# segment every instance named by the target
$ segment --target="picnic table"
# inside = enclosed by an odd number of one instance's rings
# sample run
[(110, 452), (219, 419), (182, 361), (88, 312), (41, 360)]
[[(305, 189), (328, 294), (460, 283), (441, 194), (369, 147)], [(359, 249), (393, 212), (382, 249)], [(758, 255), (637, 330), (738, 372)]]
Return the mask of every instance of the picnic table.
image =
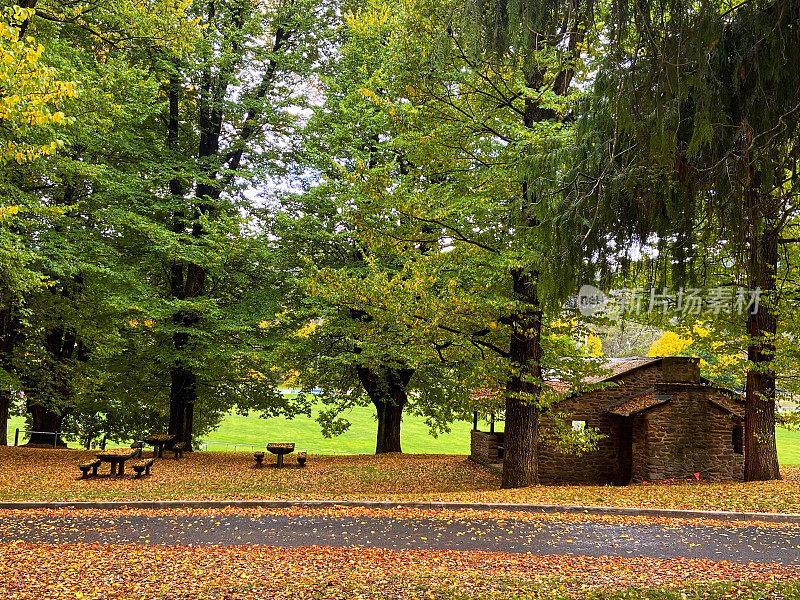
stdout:
[(141, 448), (118, 448), (120, 449), (105, 450), (96, 454), (96, 458), (103, 462), (110, 462), (111, 475), (123, 476), (124, 472), (124, 465), (125, 461), (139, 456), (141, 452)]
[(290, 453), (294, 451), (295, 443), (267, 443), (267, 450), (272, 453), (277, 455), (277, 467), (280, 468), (283, 466), (283, 461), (284, 455)]
[(164, 448), (169, 446), (174, 442), (177, 437), (176, 435), (155, 433), (156, 434), (151, 434), (143, 440), (144, 443), (153, 446), (154, 450), (154, 455), (161, 459), (162, 457)]

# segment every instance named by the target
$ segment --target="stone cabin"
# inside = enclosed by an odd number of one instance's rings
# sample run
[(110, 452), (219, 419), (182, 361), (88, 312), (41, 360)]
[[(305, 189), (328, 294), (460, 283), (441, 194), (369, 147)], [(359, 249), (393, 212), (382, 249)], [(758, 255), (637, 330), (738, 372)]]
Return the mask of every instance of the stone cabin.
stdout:
[[(580, 455), (568, 455), (539, 444), (539, 475), (541, 483), (608, 484), (623, 485), (634, 482), (692, 478), (698, 472), (701, 480), (742, 480), (744, 471), (743, 438), (744, 405), (740, 394), (712, 385), (701, 377), (697, 359), (678, 357), (647, 357), (639, 358), (612, 359), (606, 366), (613, 373), (600, 380), (609, 384), (605, 389), (568, 396), (555, 405), (554, 410), (567, 415), (574, 427), (595, 427), (604, 436), (594, 451)], [(471, 459), (484, 464), (500, 463), (502, 458), (503, 434), (474, 430), (472, 434)]]

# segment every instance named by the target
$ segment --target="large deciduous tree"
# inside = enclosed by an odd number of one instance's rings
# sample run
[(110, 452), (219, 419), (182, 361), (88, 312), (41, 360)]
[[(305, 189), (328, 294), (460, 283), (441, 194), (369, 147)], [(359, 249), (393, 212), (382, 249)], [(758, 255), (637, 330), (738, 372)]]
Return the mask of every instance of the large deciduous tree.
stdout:
[[(61, 136), (62, 146), (50, 156), (22, 166), (4, 166), (3, 177), (23, 197), (50, 210), (26, 221), (25, 240), (36, 282), (46, 284), (23, 298), (25, 311), (10, 366), (24, 391), (33, 431), (66, 431), (86, 440), (103, 433), (120, 440), (164, 428), (169, 414), (170, 430), (190, 444), (193, 432), (209, 430), (230, 408), (285, 409), (285, 398), (275, 393), (267, 322), (279, 309), (278, 288), (266, 245), (260, 242), (246, 189), (283, 170), (281, 159), (295, 121), (291, 112), (300, 102), (299, 76), (314, 59), (320, 9), (311, 3), (125, 2), (104, 4), (84, 13), (76, 3), (39, 0), (26, 31), (46, 43), (48, 63), (61, 77), (78, 79), (87, 89), (63, 109), (70, 118)], [(30, 440), (52, 443), (52, 435)]]
[[(560, 220), (560, 184), (565, 150), (572, 144), (570, 120), (576, 92), (573, 79), (582, 64), (585, 38), (590, 18), (590, 4), (570, 1), (561, 3), (523, 2), (513, 4), (500, 1), (475, 4), (463, 11), (457, 9), (447, 26), (443, 44), (438, 47), (439, 71), (418, 80), (416, 103), (425, 106), (435, 127), (431, 147), (451, 148), (450, 158), (443, 184), (431, 186), (434, 193), (443, 192), (420, 217), (460, 246), (470, 269), (462, 273), (450, 301), (457, 305), (461, 298), (474, 304), (455, 313), (471, 315), (461, 323), (439, 321), (438, 327), (448, 333), (467, 337), (483, 352), (492, 352), (507, 366), (504, 376), (505, 415), (503, 488), (518, 487), (538, 483), (537, 454), (540, 415), (557, 397), (543, 383), (555, 368), (556, 377), (580, 379), (568, 348), (557, 342), (564, 299), (579, 281), (580, 265), (562, 263), (564, 250), (578, 243), (580, 227)], [(459, 177), (448, 169), (469, 171), (470, 178)]]
[[(318, 70), (319, 88), (324, 100), (315, 108), (303, 132), (303, 147), (296, 160), (304, 184), (300, 193), (286, 194), (272, 228), (278, 233), (285, 271), (295, 273), (290, 324), (296, 334), (287, 336), (283, 362), (293, 374), (292, 380), (304, 388), (323, 388), (319, 398), (324, 406), (318, 418), (327, 436), (345, 431), (350, 423), (342, 416), (351, 406), (374, 405), (377, 423), (375, 453), (400, 452), (402, 414), (412, 413), (424, 416), (432, 432), (445, 431), (455, 416), (462, 416), (457, 399), (464, 396), (463, 386), (458, 386), (454, 376), (456, 364), (416, 352), (406, 344), (407, 325), (387, 326), (368, 299), (375, 276), (382, 278), (384, 299), (402, 303), (402, 296), (391, 293), (405, 278), (402, 260), (391, 247), (366, 244), (358, 215), (365, 211), (375, 218), (373, 193), (363, 185), (363, 171), (381, 172), (388, 185), (401, 184), (410, 167), (397, 148), (391, 147), (398, 132), (390, 120), (363, 90), (380, 87), (393, 50), (386, 38), (396, 34), (396, 21), (364, 9), (343, 15), (342, 39), (332, 40), (338, 46), (332, 60)], [(432, 248), (425, 244), (410, 244), (411, 251), (419, 258)], [(399, 216), (386, 213), (383, 223), (390, 228)]]
[[(209, 244), (226, 244), (226, 239), (239, 238), (237, 216), (242, 204), (242, 187), (262, 182), (282, 168), (281, 158), (295, 122), (292, 111), (302, 107), (302, 95), (298, 79), (305, 74), (314, 60), (325, 33), (322, 17), (325, 10), (319, 3), (295, 0), (272, 3), (237, 0), (232, 2), (196, 1), (191, 9), (204, 31), (192, 55), (171, 65), (164, 91), (167, 97), (164, 155), (170, 176), (168, 186), (171, 209), (169, 228), (179, 252), (167, 254), (168, 288), (174, 310), (171, 317), (173, 361), (169, 368), (169, 432), (191, 446), (195, 407), (201, 387), (213, 394), (215, 378), (227, 379), (219, 370), (212, 371), (207, 363), (212, 342), (227, 350), (228, 365), (245, 362), (248, 355), (236, 330), (226, 330), (227, 322), (215, 323), (222, 315), (221, 293), (234, 291), (219, 284), (227, 277), (219, 262), (225, 258), (218, 250), (208, 253)], [(264, 298), (259, 312), (269, 320), (278, 310), (273, 296), (271, 303)], [(264, 389), (271, 378), (262, 364), (253, 383)], [(265, 256), (253, 255), (254, 263), (266, 272)], [(258, 314), (250, 315), (252, 332), (257, 333)]]
[[(569, 120), (576, 92), (572, 80), (581, 60), (585, 14), (581, 6), (565, 4), (559, 16), (548, 10), (497, 16), (507, 29), (504, 39), (491, 37), (491, 10), (505, 11), (501, 4), (475, 8), (419, 2), (399, 11), (378, 3), (352, 16), (349, 23), (354, 35), (380, 39), (372, 55), (386, 58), (355, 83), (365, 112), (379, 126), (372, 137), (362, 137), (360, 150), (331, 165), (331, 177), (346, 180), (346, 192), (359, 198), (338, 211), (334, 218), (345, 223), (363, 265), (333, 272), (321, 269), (311, 285), (337, 306), (353, 311), (368, 311), (371, 317), (358, 325), (358, 336), (392, 341), (419, 364), (431, 359), (454, 365), (449, 376), (464, 390), (486, 380), (502, 382), (506, 403), (504, 487), (522, 486), (537, 482), (536, 450), (539, 416), (559, 395), (542, 383), (547, 375), (579, 382), (578, 374), (586, 365), (565, 333), (573, 324), (564, 318), (564, 300), (579, 278), (573, 265), (563, 264), (561, 247), (573, 244), (580, 228), (560, 221), (558, 180), (565, 169), (562, 156), (571, 143)], [(377, 153), (382, 161), (369, 160)]]
[[(27, 207), (18, 229), (24, 233), (24, 251), (31, 259), (30, 265), (41, 285), (18, 298), (19, 318), (10, 320), (18, 326), (17, 344), (6, 364), (16, 377), (15, 389), (23, 390), (32, 432), (31, 443), (53, 443), (52, 433), (61, 430), (65, 418), (80, 411), (81, 405), (98, 393), (106, 374), (107, 361), (119, 343), (119, 325), (130, 309), (128, 275), (118, 259), (120, 232), (113, 211), (141, 189), (141, 180), (149, 174), (142, 163), (148, 120), (157, 113), (157, 104), (148, 102), (159, 89), (146, 65), (148, 52), (179, 52), (191, 37), (192, 25), (186, 18), (180, 3), (154, 2), (146, 8), (133, 1), (100, 6), (84, 14), (81, 6), (71, 2), (27, 0), (21, 9), (28, 17), (19, 29), (26, 42), (37, 38), (41, 62), (55, 78), (80, 81), (79, 85), (66, 84), (63, 112), (52, 110), (35, 124), (45, 125), (60, 121), (59, 138), (37, 160), (7, 162), (3, 169), (3, 179)], [(37, 92), (46, 101), (55, 97), (45, 86)]]

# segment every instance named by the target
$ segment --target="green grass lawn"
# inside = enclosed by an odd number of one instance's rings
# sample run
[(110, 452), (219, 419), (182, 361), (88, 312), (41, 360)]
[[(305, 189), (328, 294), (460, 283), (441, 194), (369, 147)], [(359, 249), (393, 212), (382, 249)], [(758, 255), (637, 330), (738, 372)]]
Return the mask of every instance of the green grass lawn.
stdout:
[[(351, 410), (346, 416), (351, 422), (351, 427), (346, 433), (328, 440), (321, 435), (319, 424), (311, 418), (301, 417), (293, 419), (277, 418), (263, 419), (253, 413), (246, 417), (235, 414), (228, 415), (217, 430), (207, 436), (209, 450), (221, 451), (234, 449), (234, 444), (250, 444), (261, 447), (271, 441), (294, 441), (298, 450), (306, 449), (318, 454), (330, 454), (343, 453), (350, 454), (374, 452), (376, 424), (373, 407), (359, 407)], [(456, 422), (451, 425), (451, 432), (435, 438), (429, 435), (427, 427), (422, 418), (406, 414), (403, 419), (401, 443), (404, 451), (410, 453), (469, 454), (471, 422)], [(780, 427), (776, 432), (780, 464), (800, 465), (800, 431), (788, 431)], [(12, 417), (9, 421), (9, 442), (13, 443), (14, 429), (24, 429), (24, 418)], [(238, 450), (250, 450), (249, 446), (244, 446)]]
[(778, 456), (780, 464), (791, 465), (800, 465), (800, 431), (789, 431), (779, 427), (776, 431), (776, 441), (778, 449)]
[[(372, 453), (375, 449), (377, 425), (374, 407), (357, 407), (342, 415), (351, 422), (350, 429), (342, 435), (328, 439), (322, 437), (319, 424), (311, 418), (303, 416), (292, 419), (278, 418), (263, 419), (254, 414), (245, 417), (235, 414), (228, 415), (217, 430), (207, 436), (209, 441), (218, 442), (254, 444), (263, 447), (267, 442), (278, 441), (296, 442), (296, 449), (306, 449), (318, 453)], [(456, 422), (451, 424), (451, 432), (434, 438), (429, 434), (428, 428), (421, 417), (405, 415), (402, 422), (401, 442), (404, 453), (469, 454), (471, 422)], [(209, 443), (209, 450), (219, 449), (220, 444)]]

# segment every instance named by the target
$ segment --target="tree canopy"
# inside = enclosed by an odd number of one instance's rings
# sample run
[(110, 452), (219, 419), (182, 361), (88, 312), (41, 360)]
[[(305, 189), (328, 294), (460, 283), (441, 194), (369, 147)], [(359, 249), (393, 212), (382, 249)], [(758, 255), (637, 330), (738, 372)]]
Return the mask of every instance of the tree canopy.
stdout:
[[(446, 0), (350, 0), (331, 5), (310, 0), (255, 1), (159, 0), (92, 4), (59, 0), (21, 0), (0, 15), (0, 421), (12, 410), (28, 414), (32, 443), (50, 442), (54, 431), (89, 445), (103, 436), (122, 441), (164, 428), (191, 447), (230, 411), (306, 416), (319, 399), (325, 435), (342, 433), (350, 406), (373, 404), (377, 418), (376, 452), (400, 452), (403, 412), (423, 415), (434, 434), (475, 411), (501, 414), (505, 421), (504, 487), (537, 483), (537, 443), (565, 420), (556, 407), (566, 388), (581, 392), (601, 369), (600, 347), (657, 352), (701, 355), (705, 374), (724, 385), (742, 385), (746, 399), (746, 469), (748, 479), (779, 478), (774, 436), (776, 393), (795, 389), (798, 325), (791, 306), (796, 294), (800, 46), (797, 0), (687, 2)], [(635, 316), (642, 340), (632, 340), (611, 317), (584, 315), (574, 297), (583, 284), (664, 290), (682, 298), (686, 290), (760, 293), (758, 310), (687, 314), (674, 305)], [(284, 384), (301, 389), (299, 396), (279, 393)]]

